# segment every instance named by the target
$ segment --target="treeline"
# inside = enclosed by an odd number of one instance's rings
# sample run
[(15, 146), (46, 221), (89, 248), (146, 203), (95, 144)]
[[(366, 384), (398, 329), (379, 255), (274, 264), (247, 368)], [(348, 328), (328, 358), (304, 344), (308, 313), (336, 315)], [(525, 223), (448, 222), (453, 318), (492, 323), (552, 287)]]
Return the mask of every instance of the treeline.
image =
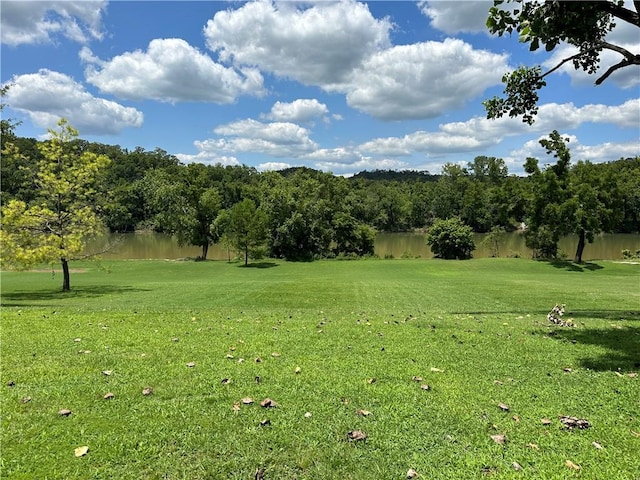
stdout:
[[(554, 186), (543, 184), (539, 171), (525, 177), (510, 175), (503, 159), (479, 156), (463, 166), (448, 163), (438, 175), (416, 171), (384, 171), (362, 172), (349, 179), (303, 167), (277, 172), (258, 172), (254, 167), (193, 164), (184, 165), (161, 148), (150, 151), (138, 148), (131, 151), (117, 146), (75, 140), (74, 150), (106, 155), (111, 161), (96, 181), (95, 209), (111, 232), (129, 232), (141, 229), (152, 229), (172, 234), (182, 243), (201, 246), (204, 258), (211, 243), (228, 242), (248, 255), (262, 253), (275, 257), (300, 260), (341, 255), (365, 255), (373, 252), (373, 240), (376, 231), (404, 231), (427, 228), (436, 220), (457, 217), (479, 233), (498, 228), (510, 231), (529, 221), (546, 202), (539, 189), (546, 187), (547, 203), (554, 203)], [(640, 232), (640, 156), (602, 164), (578, 162), (567, 170), (578, 190), (587, 186), (598, 194), (598, 208), (612, 220), (600, 223), (599, 231)], [(36, 139), (13, 137), (11, 142), (21, 155), (2, 155), (2, 204), (14, 198), (29, 203), (38, 196), (33, 179), (35, 166), (41, 156)]]

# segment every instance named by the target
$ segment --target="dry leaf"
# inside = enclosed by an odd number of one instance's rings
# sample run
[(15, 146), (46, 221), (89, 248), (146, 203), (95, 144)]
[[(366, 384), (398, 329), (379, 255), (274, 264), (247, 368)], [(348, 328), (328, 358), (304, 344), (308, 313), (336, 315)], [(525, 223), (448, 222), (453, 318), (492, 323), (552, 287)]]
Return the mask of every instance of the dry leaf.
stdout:
[(377, 381), (376, 378), (369, 378), (367, 381), (368, 384), (373, 384)]
[(356, 411), (356, 415), (363, 416), (365, 417), (371, 414), (371, 412), (367, 410), (361, 409), (357, 409)]
[(260, 402), (261, 407), (266, 408), (270, 408), (277, 407), (277, 403), (273, 401), (273, 400), (269, 398), (266, 398)]
[(239, 402), (235, 402), (232, 408), (232, 409), (235, 413), (239, 412), (241, 408)]
[(29, 396), (25, 396), (27, 397), (23, 397), (20, 401), (20, 403), (24, 404), (28, 403), (33, 399)]
[(539, 446), (537, 444), (533, 443), (529, 443), (525, 446), (527, 447), (535, 450), (539, 450)]
[(581, 468), (580, 466), (574, 463), (570, 460), (566, 460), (565, 465), (569, 468), (573, 469), (574, 470), (580, 470)]
[(106, 400), (109, 400), (115, 398), (115, 394), (111, 392), (109, 392), (105, 394), (103, 398)]
[(173, 339), (172, 337), (172, 342), (176, 343), (179, 342), (179, 338), (175, 337)]
[(625, 376), (619, 372), (615, 371), (617, 372), (614, 372), (616, 376), (621, 377)]
[(74, 342), (80, 342), (81, 340), (81, 338), (76, 338), (75, 337)]
[(408, 470), (406, 475), (407, 479), (411, 479), (416, 478), (419, 476), (417, 471), (414, 469), (412, 468)]
[(295, 374), (300, 374), (301, 372), (301, 366), (300, 368), (299, 366), (295, 368)]
[(254, 474), (254, 480), (264, 480), (265, 470), (264, 468), (258, 468)]
[(444, 370), (437, 368), (433, 367), (429, 370), (431, 370), (431, 372), (437, 372), (441, 373), (445, 371)]
[(260, 421), (259, 425), (264, 427), (265, 426), (269, 426), (271, 423), (269, 419), (264, 419)]
[(68, 409), (62, 409), (57, 413), (61, 416), (70, 416), (72, 413), (72, 411)]
[(342, 397), (341, 399), (341, 403), (345, 405), (349, 404), (350, 400), (348, 398)]
[(221, 380), (221, 384), (223, 385), (227, 385), (231, 383), (231, 380), (228, 378), (224, 378)]
[(105, 370), (101, 372), (103, 375), (107, 376), (111, 376), (113, 372), (112, 370)]
[(546, 418), (542, 418), (541, 421), (542, 424), (546, 426), (551, 424), (552, 422), (551, 420)]
[(494, 382), (493, 383), (497, 385), (503, 385), (503, 382), (499, 380), (494, 380)]
[(514, 415), (512, 418), (515, 422), (519, 422), (520, 420), (519, 416), (518, 415)]
[(412, 379), (413, 381), (418, 382), (422, 382), (423, 380), (423, 378), (418, 376), (413, 376)]
[(226, 357), (226, 359), (234, 359), (234, 356), (230, 354), (227, 354)]
[(194, 362), (188, 362), (186, 365), (187, 367), (192, 368), (196, 366), (196, 363)]
[(501, 410), (505, 411), (509, 411), (510, 407), (507, 404), (503, 403), (499, 403), (498, 406)]
[(253, 404), (254, 402), (255, 401), (251, 398), (249, 397), (245, 397), (243, 398), (242, 398), (241, 402), (246, 405)]
[(639, 375), (638, 374), (637, 372), (630, 372), (632, 373), (628, 373), (627, 376), (631, 378), (635, 378)]
[(274, 352), (270, 355), (275, 358), (276, 358), (281, 356), (282, 355), (278, 352)]
[(506, 443), (506, 437), (503, 435), (498, 434), (496, 435), (491, 435), (491, 439), (496, 443), (503, 445)]
[(83, 446), (79, 447), (76, 447), (74, 451), (75, 457), (80, 457), (84, 456), (88, 453), (89, 449), (89, 447), (87, 446)]
[(255, 363), (261, 363), (262, 361), (263, 360), (259, 357), (256, 357), (254, 360)]
[(632, 435), (636, 437), (640, 437), (640, 432), (638, 432), (631, 430)]
[(512, 464), (513, 469), (517, 471), (519, 471), (523, 468), (522, 467), (519, 463), (514, 461)]
[(421, 389), (427, 391), (431, 389), (430, 385), (426, 384), (422, 384), (424, 385), (421, 385)]
[(575, 428), (584, 429), (589, 428), (591, 425), (588, 420), (584, 419), (580, 419), (576, 417), (560, 416), (560, 421), (566, 428), (571, 429)]
[(349, 431), (347, 434), (347, 438), (351, 441), (361, 441), (366, 440), (367, 436), (368, 435), (364, 432), (360, 430), (352, 430), (354, 431)]
[(306, 412), (304, 415), (305, 418), (311, 418), (312, 416), (311, 412)]
[(592, 446), (597, 449), (603, 449), (604, 447), (600, 444), (598, 442), (594, 441), (593, 443), (592, 441)]
[(145, 396), (148, 396), (153, 394), (153, 388), (151, 387), (147, 387), (142, 390), (142, 394)]

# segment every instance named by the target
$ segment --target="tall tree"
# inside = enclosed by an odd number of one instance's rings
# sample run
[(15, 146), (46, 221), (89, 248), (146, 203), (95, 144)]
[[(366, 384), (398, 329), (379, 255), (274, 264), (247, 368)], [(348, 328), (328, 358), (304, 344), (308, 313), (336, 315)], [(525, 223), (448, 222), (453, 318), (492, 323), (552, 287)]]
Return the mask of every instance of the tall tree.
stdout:
[(2, 242), (3, 262), (18, 268), (28, 268), (36, 263), (61, 261), (63, 274), (63, 291), (70, 291), (70, 277), (69, 262), (77, 258), (84, 249), (87, 238), (100, 232), (102, 228), (95, 203), (95, 180), (98, 175), (109, 163), (108, 157), (85, 151), (79, 153), (73, 144), (79, 133), (63, 119), (58, 123), (59, 130), (49, 130), (50, 139), (37, 145), (43, 158), (38, 161), (34, 182), (39, 195), (30, 205), (21, 200), (11, 200), (2, 208), (3, 220), (0, 235)]
[(267, 235), (267, 215), (250, 199), (245, 199), (235, 204), (230, 210), (226, 222), (226, 233), (237, 250), (243, 253), (245, 266), (247, 266), (251, 250), (265, 243)]
[(538, 110), (538, 91), (546, 85), (546, 77), (570, 61), (576, 70), (580, 69), (592, 75), (598, 73), (602, 54), (605, 50), (615, 52), (621, 56), (618, 62), (609, 66), (605, 72), (597, 77), (595, 84), (600, 85), (613, 73), (623, 68), (640, 65), (640, 53), (632, 52), (622, 46), (609, 42), (606, 37), (620, 20), (640, 29), (640, 1), (633, 1), (634, 10), (625, 8), (623, 0), (600, 1), (508, 0), (506, 2), (516, 4), (514, 9), (502, 8), (505, 0), (494, 0), (494, 5), (491, 9), (486, 23), (490, 33), (500, 35), (517, 33), (521, 42), (528, 43), (531, 51), (536, 51), (542, 46), (550, 52), (563, 42), (576, 47), (577, 53), (561, 60), (555, 66), (543, 73), (540, 66), (524, 66), (504, 75), (502, 80), (505, 85), (504, 98), (495, 97), (484, 102), (488, 118), (498, 118), (506, 114), (512, 117), (522, 116), (523, 121), (532, 125)]

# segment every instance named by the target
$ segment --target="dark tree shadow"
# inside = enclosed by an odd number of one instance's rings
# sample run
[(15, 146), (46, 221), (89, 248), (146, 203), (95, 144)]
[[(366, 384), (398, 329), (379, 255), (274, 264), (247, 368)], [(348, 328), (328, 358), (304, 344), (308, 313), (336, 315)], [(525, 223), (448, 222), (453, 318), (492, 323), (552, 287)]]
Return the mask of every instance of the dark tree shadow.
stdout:
[[(554, 329), (551, 338), (557, 340), (596, 345), (606, 349), (606, 352), (598, 356), (580, 358), (580, 363), (585, 368), (598, 371), (618, 371), (625, 372), (637, 370), (640, 366), (640, 326), (615, 326), (605, 329), (583, 328), (560, 328)], [(545, 330), (545, 334), (550, 334)]]
[(257, 268), (261, 269), (266, 268), (271, 268), (276, 267), (279, 265), (277, 263), (273, 262), (253, 262), (255, 263), (250, 263), (246, 265), (242, 264), (237, 266), (240, 268)]
[(66, 292), (59, 289), (33, 290), (20, 290), (7, 293), (3, 292), (0, 298), (0, 305), (5, 307), (22, 306), (43, 306), (42, 302), (57, 300), (85, 298), (92, 298), (110, 294), (123, 294), (137, 292), (150, 291), (147, 289), (142, 289), (129, 286), (101, 285), (94, 285), (92, 286), (84, 286), (72, 287), (72, 290)]
[(603, 269), (603, 266), (592, 262), (588, 262), (578, 263), (566, 260), (549, 260), (546, 262), (556, 268), (561, 269), (568, 271), (575, 272), (593, 271)]

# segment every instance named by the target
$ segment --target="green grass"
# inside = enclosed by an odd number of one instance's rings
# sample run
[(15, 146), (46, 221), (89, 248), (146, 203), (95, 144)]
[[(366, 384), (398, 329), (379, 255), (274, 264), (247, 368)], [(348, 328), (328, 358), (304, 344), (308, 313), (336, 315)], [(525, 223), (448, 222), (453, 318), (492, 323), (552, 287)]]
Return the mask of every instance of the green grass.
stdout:
[[(49, 272), (2, 273), (2, 478), (250, 479), (261, 468), (266, 479), (403, 479), (410, 467), (429, 479), (518, 478), (541, 479), (640, 479), (640, 379), (627, 374), (640, 370), (640, 266), (607, 262), (584, 264), (534, 262), (521, 259), (480, 259), (462, 262), (424, 260), (323, 261), (311, 263), (265, 263), (249, 268), (222, 262), (106, 261), (110, 274), (88, 263), (73, 266), (84, 270), (72, 274), (72, 293), (59, 293), (60, 275)], [(577, 328), (550, 327), (545, 314), (558, 302), (564, 303)], [(588, 419), (590, 429), (571, 431), (560, 427), (560, 414)], [(353, 429), (367, 432), (366, 442), (348, 442), (346, 434)], [(279, 406), (264, 410), (258, 403), (268, 396)], [(88, 455), (76, 459), (74, 449), (87, 444)], [(499, 446), (490, 437), (504, 433), (508, 442)], [(244, 396), (256, 403), (233, 408)], [(63, 407), (74, 412), (66, 418), (57, 414)], [(142, 396), (142, 388), (153, 387), (154, 395)], [(565, 466), (567, 459), (581, 467), (578, 471)], [(368, 417), (356, 415), (357, 408), (372, 412)], [(510, 405), (508, 413), (498, 408), (498, 402)], [(116, 394), (112, 400), (102, 399), (107, 391)]]

